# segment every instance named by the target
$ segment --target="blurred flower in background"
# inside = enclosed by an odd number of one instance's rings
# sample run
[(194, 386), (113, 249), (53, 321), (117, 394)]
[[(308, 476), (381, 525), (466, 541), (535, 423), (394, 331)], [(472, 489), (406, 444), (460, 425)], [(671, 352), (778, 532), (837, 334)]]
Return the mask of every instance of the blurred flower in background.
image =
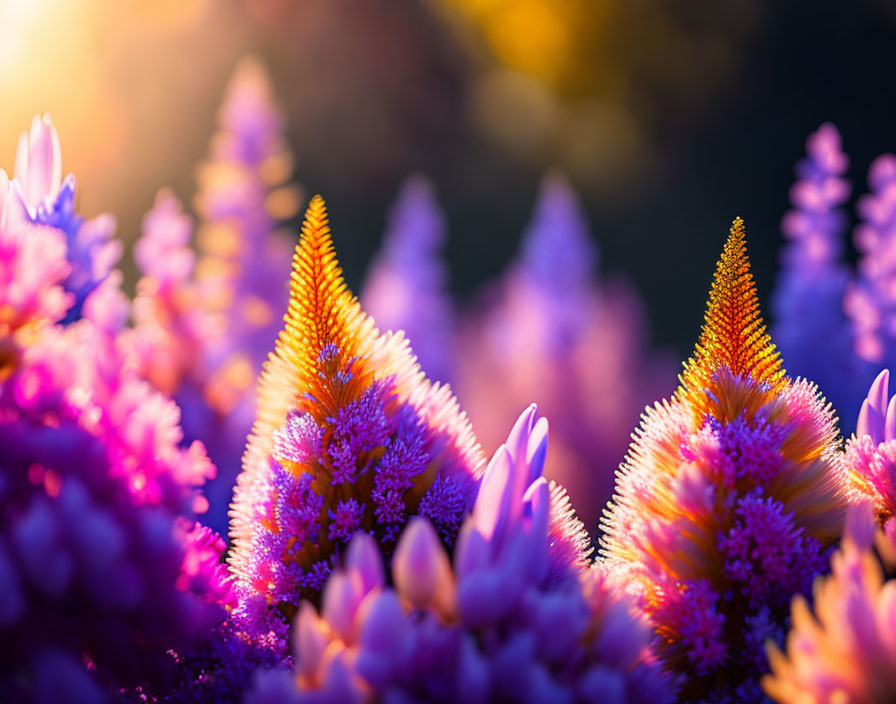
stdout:
[(249, 55), (238, 64), (219, 113), (220, 129), (212, 139), (211, 156), (199, 169), (197, 257), (190, 248), (193, 224), (172, 192), (160, 191), (153, 209), (143, 219), (143, 235), (134, 248), (138, 270), (142, 273), (134, 303), (133, 345), (141, 373), (158, 388), (174, 397), (183, 410), (186, 440), (201, 439), (219, 470), (219, 477), (205, 489), (210, 503), (208, 523), (223, 533), (228, 523), (226, 514), (255, 407), (254, 385), (264, 359), (272, 348), (286, 304), (292, 237), (277, 229), (279, 221), (293, 215), (298, 207), (298, 189), (285, 183), (293, 165), (282, 135), (282, 118), (272, 96), (266, 73), (258, 59)]
[(675, 372), (670, 358), (647, 351), (645, 341), (647, 333), (641, 301), (631, 285), (621, 277), (600, 282), (596, 277), (598, 254), (576, 195), (563, 175), (554, 172), (543, 179), (532, 220), (524, 233), (518, 256), (499, 281), (484, 292), (465, 324), (458, 347), (458, 392), (487, 450), (501, 441), (502, 429), (514, 417), (515, 409), (528, 402), (538, 402), (552, 424), (552, 452), (545, 475), (567, 487), (578, 512), (590, 530), (595, 532), (602, 510), (612, 495), (615, 473), (625, 454), (629, 431), (650, 401), (671, 391)]
[(421, 176), (411, 176), (404, 183), (390, 214), (381, 251), (370, 265), (361, 296), (362, 304), (382, 330), (403, 331), (408, 338), (423, 370), (431, 380), (447, 383), (455, 380), (456, 339), (454, 306), (447, 285), (448, 272), (440, 251), (447, 237), (444, 218), (436, 202), (432, 184)]

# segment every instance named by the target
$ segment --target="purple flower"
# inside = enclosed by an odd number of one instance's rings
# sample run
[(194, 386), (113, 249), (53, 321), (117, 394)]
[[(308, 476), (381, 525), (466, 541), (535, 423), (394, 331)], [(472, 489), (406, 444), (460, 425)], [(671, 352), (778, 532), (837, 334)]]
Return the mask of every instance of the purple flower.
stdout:
[(849, 197), (852, 186), (845, 177), (849, 164), (848, 157), (842, 152), (840, 135), (832, 124), (824, 123), (806, 142), (807, 157), (796, 165), (797, 180), (790, 192), (791, 210), (785, 214), (780, 228), (788, 242), (781, 255), (781, 267), (772, 299), (775, 339), (793, 374), (817, 382), (822, 392), (845, 417), (851, 420), (858, 407), (855, 378), (865, 373), (862, 364), (853, 357), (853, 333), (843, 307), (849, 272), (843, 260), (844, 236), (847, 219), (842, 207)]
[(568, 488), (577, 511), (589, 527), (595, 526), (612, 491), (614, 471), (625, 452), (626, 439), (648, 400), (670, 390), (675, 368), (670, 360), (646, 352), (643, 307), (629, 283), (619, 279), (598, 282), (593, 274), (599, 256), (577, 198), (565, 177), (551, 173), (543, 179), (531, 224), (527, 227), (518, 257), (498, 285), (486, 292), (479, 309), (467, 320), (460, 349), (458, 393), (485, 447), (496, 448), (520, 407), (535, 400), (552, 422), (554, 450), (546, 474)]
[(437, 252), (444, 244), (444, 220), (436, 202), (431, 184), (422, 176), (412, 176), (405, 181), (390, 214), (381, 252), (370, 265), (361, 296), (362, 303), (381, 329), (404, 332), (407, 337), (422, 368), (430, 378), (445, 383), (454, 380), (454, 339), (452, 303), (445, 289), (447, 274)]
[(64, 233), (67, 247), (66, 256), (71, 267), (63, 286), (75, 297), (63, 322), (69, 323), (80, 318), (87, 298), (106, 279), (121, 256), (122, 244), (113, 237), (116, 224), (113, 216), (105, 214), (86, 221), (74, 211), (75, 177), (70, 174), (61, 182), (61, 149), (58, 135), (48, 115), (34, 117), (30, 130), (21, 135), (18, 145), (15, 170), (16, 180), (21, 186), (20, 194), (28, 219), (35, 223), (52, 227)]
[(864, 374), (853, 383), (859, 388), (870, 382), (872, 370), (896, 365), (896, 296), (893, 285), (896, 274), (896, 196), (896, 156), (887, 154), (877, 158), (869, 168), (868, 181), (871, 192), (859, 198), (857, 206), (860, 222), (854, 232), (854, 241), (860, 255), (856, 280), (848, 288), (844, 304), (852, 323), (855, 341), (854, 353), (857, 358), (856, 365)]
[(285, 322), (260, 381), (258, 419), (251, 433), (231, 512), (231, 563), (238, 599), (236, 622), (254, 639), (283, 636), (299, 601), (304, 598), (314, 601), (354, 532), (372, 534), (389, 554), (408, 519), (422, 513), (431, 518), (445, 543), (453, 542), (462, 521), (471, 508), (485, 461), (468, 422), (448, 389), (425, 380), (402, 335), (380, 335), (344, 284), (333, 250), (323, 200), (315, 196), (307, 212), (291, 278), (291, 298)]
[[(566, 552), (552, 544), (552, 493), (542, 474), (547, 448), (547, 424), (532, 407), (524, 413), (485, 471), (473, 511), (461, 530), (451, 563), (433, 526), (423, 518), (412, 518), (400, 537), (391, 564), (392, 587), (387, 586), (382, 556), (373, 538), (361, 532), (350, 543), (343, 568), (334, 571), (326, 584), (320, 613), (308, 601), (300, 604), (294, 631), (296, 671), (292, 683), (283, 672), (260, 673), (247, 701), (348, 702), (352, 701), (515, 702), (568, 701), (672, 702), (672, 683), (651, 658), (649, 630), (618, 591), (611, 587), (600, 570), (585, 566), (583, 556), (564, 564), (563, 579), (552, 579), (551, 564)], [(582, 534), (581, 524), (566, 525), (567, 534)]]

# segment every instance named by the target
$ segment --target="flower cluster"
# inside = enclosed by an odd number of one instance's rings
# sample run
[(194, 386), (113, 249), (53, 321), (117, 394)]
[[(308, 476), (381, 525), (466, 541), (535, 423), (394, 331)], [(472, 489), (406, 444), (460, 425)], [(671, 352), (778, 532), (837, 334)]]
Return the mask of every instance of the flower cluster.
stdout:
[(241, 626), (256, 637), (285, 632), (285, 616), (293, 615), (301, 598), (317, 596), (333, 567), (333, 560), (357, 531), (371, 532), (384, 546), (392, 545), (409, 516), (417, 514), (430, 519), (446, 542), (452, 542), (474, 499), (476, 484), (485, 462), (468, 423), (447, 387), (430, 384), (423, 376), (401, 334), (381, 336), (345, 286), (335, 258), (323, 199), (315, 196), (308, 209), (294, 260), (291, 297), (285, 326), (264, 369), (259, 388), (259, 409), (235, 492), (231, 526), (232, 550), (229, 560), (235, 576), (239, 603), (236, 614)]
[(309, 601), (300, 605), (295, 628), (295, 675), (268, 674), (258, 682), (249, 702), (290, 701), (289, 688), (298, 689), (296, 700), (313, 702), (390, 701), (467, 702), (673, 702), (671, 680), (649, 656), (650, 630), (632, 610), (630, 603), (610, 586), (600, 570), (569, 559), (568, 547), (555, 535), (578, 535), (582, 528), (557, 517), (550, 506), (557, 498), (541, 475), (547, 451), (547, 423), (530, 408), (521, 417), (485, 471), (472, 513), (465, 521), (457, 541), (452, 565), (431, 523), (416, 517), (402, 532), (391, 563), (392, 586), (388, 586), (380, 550), (370, 536), (360, 532), (350, 544), (343, 568), (333, 572), (326, 586), (320, 614)]
[(215, 473), (200, 442), (181, 447), (180, 409), (141, 378), (128, 357), (124, 329), (129, 307), (118, 287), (122, 276), (111, 270), (119, 244), (106, 241), (107, 230), (72, 214), (73, 177), (59, 186), (59, 140), (48, 118), (38, 118), (21, 141), (13, 181), (0, 171), (0, 278), (3, 282), (0, 351), (0, 582), (3, 594), (0, 622), (0, 685), (5, 701), (86, 701), (100, 698), (103, 689), (155, 687), (172, 673), (171, 651), (196, 649), (223, 613), (215, 599), (226, 591), (218, 551), (210, 559), (208, 537), (186, 519), (206, 507), (198, 488)]
[(762, 323), (746, 252), (742, 220), (736, 220), (715, 274), (702, 335), (674, 397), (648, 410), (618, 477), (616, 495), (604, 521), (603, 553), (608, 567), (639, 596), (659, 638), (658, 653), (668, 668), (684, 675), (682, 694), (689, 701), (716, 701), (726, 696), (738, 701), (754, 701), (759, 694), (759, 677), (766, 668), (764, 641), (780, 641), (791, 595), (808, 592), (813, 579), (826, 565), (826, 551), (838, 537), (844, 502), (838, 487), (835, 419), (810, 382), (786, 379), (777, 354)]

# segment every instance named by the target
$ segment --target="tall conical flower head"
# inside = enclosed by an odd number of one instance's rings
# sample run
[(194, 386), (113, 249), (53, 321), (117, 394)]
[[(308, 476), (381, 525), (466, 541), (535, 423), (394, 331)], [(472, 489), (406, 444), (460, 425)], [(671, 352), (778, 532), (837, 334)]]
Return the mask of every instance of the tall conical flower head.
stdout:
[(805, 598), (797, 597), (792, 605), (792, 628), (786, 639), (786, 653), (775, 647), (770, 648), (771, 673), (762, 680), (765, 691), (775, 700), (784, 704), (859, 704), (896, 701), (896, 641), (893, 624), (896, 620), (896, 579), (885, 580), (880, 561), (871, 549), (876, 542), (883, 556), (892, 557), (894, 547), (880, 533), (876, 534), (870, 506), (866, 503), (851, 506), (843, 542), (831, 560), (831, 576), (816, 581), (811, 609)]
[(854, 231), (854, 242), (861, 255), (859, 259), (857, 280), (851, 284), (846, 295), (845, 306), (854, 327), (856, 355), (875, 367), (896, 365), (896, 293), (892, 283), (896, 275), (896, 155), (886, 154), (876, 158), (869, 169), (868, 182), (871, 192), (858, 199), (857, 208), (861, 221)]
[(590, 529), (596, 528), (602, 509), (612, 495), (613, 471), (624, 454), (628, 435), (647, 402), (673, 390), (673, 362), (646, 351), (646, 328), (642, 306), (636, 292), (623, 280), (600, 281), (594, 276), (598, 253), (576, 193), (562, 174), (552, 173), (543, 178), (532, 220), (524, 235), (517, 259), (466, 326), (460, 347), (458, 395), (470, 415), (481, 441), (489, 451), (503, 441), (505, 430), (523, 405), (535, 401), (552, 423), (552, 452), (546, 475), (567, 487), (579, 515)]
[(294, 216), (299, 207), (297, 188), (287, 183), (294, 164), (283, 134), (283, 118), (275, 101), (269, 79), (262, 63), (256, 56), (246, 56), (236, 67), (218, 116), (219, 130), (212, 138), (209, 158), (198, 169), (198, 192), (194, 203), (202, 221), (197, 233), (200, 255), (197, 265), (197, 277), (206, 285), (206, 305), (223, 316), (227, 347), (218, 352), (222, 355), (235, 351), (247, 356), (257, 372), (277, 335), (279, 312), (286, 306), (291, 240), (287, 234), (278, 230), (278, 222)]
[(787, 378), (760, 315), (746, 251), (743, 221), (736, 219), (718, 266), (699, 343), (681, 378), (681, 386), (673, 397), (648, 410), (617, 478), (616, 496), (604, 519), (603, 551), (608, 567), (640, 594), (660, 641), (659, 652), (667, 667), (683, 675), (685, 700), (710, 699), (726, 690), (744, 698), (757, 696), (759, 676), (766, 668), (763, 643), (769, 638), (778, 640), (791, 595), (806, 592), (826, 563), (825, 552), (840, 533), (844, 502), (836, 476), (836, 420), (812, 383)]
[(843, 257), (847, 219), (842, 207), (850, 195), (851, 185), (845, 177), (850, 161), (842, 149), (840, 134), (832, 124), (826, 123), (808, 137), (806, 144), (807, 156), (796, 165), (797, 180), (789, 191), (792, 209), (785, 214), (780, 228), (788, 243), (782, 251), (780, 272), (772, 298), (775, 337), (791, 369), (800, 376), (814, 380), (848, 422), (852, 422), (860, 401), (852, 382), (854, 361), (852, 355), (852, 330), (844, 310), (844, 297), (849, 276)]
[[(601, 572), (570, 560), (556, 533), (582, 534), (582, 524), (554, 512), (558, 498), (541, 474), (548, 447), (547, 421), (538, 418), (534, 405), (524, 412), (485, 470), (472, 514), (465, 521), (451, 561), (430, 522), (415, 516), (401, 535), (391, 563), (391, 588), (387, 583), (381, 552), (368, 534), (358, 534), (350, 544), (343, 569), (337, 569), (327, 582), (320, 614), (308, 601), (301, 604), (295, 626), (296, 672), (292, 683), (267, 674), (247, 701), (253, 704), (290, 700), (290, 689), (316, 702), (414, 701), (439, 702), (671, 702), (670, 679), (649, 656), (650, 628), (631, 608), (631, 603), (610, 585)], [(562, 577), (552, 573), (551, 563), (565, 565)]]
[(848, 440), (841, 458), (844, 485), (852, 502), (870, 502), (886, 535), (896, 544), (896, 397), (888, 399), (889, 371), (884, 369), (877, 377), (871, 387), (860, 411), (855, 435)]
[(411, 513), (428, 517), (450, 543), (471, 506), (484, 461), (469, 424), (448, 389), (427, 382), (401, 334), (380, 335), (346, 287), (336, 261), (324, 201), (317, 195), (309, 205), (294, 259), (290, 303), (284, 326), (260, 380), (258, 417), (250, 437), (231, 512), (232, 566), (241, 600), (239, 611), (248, 627), (257, 630), (275, 626), (272, 609), (279, 605), (285, 614), (292, 613), (302, 596), (315, 597), (331, 568), (333, 555), (358, 531), (371, 532), (383, 545), (390, 546)]
[(445, 383), (453, 380), (453, 313), (451, 300), (445, 288), (447, 272), (437, 250), (444, 244), (445, 232), (444, 218), (438, 207), (432, 185), (423, 176), (413, 176), (406, 180), (392, 209), (381, 252), (370, 266), (361, 297), (363, 306), (384, 330), (404, 330), (424, 372), (432, 379)]

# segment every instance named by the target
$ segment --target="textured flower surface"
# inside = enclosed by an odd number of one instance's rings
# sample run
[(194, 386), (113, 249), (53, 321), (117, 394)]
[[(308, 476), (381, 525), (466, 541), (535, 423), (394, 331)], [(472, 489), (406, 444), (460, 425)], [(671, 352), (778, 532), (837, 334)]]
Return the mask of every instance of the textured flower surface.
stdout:
[(413, 176), (406, 180), (391, 212), (381, 252), (370, 266), (361, 297), (364, 308), (383, 330), (403, 331), (412, 346), (422, 369), (430, 379), (444, 383), (454, 380), (454, 351), (453, 306), (446, 290), (447, 273), (438, 252), (445, 239), (444, 218), (438, 207), (432, 185), (422, 176)]
[(205, 508), (198, 488), (215, 473), (200, 442), (183, 448), (178, 407), (140, 378), (128, 358), (123, 332), (129, 308), (120, 290), (120, 272), (106, 272), (85, 297), (77, 317), (67, 315), (78, 300), (78, 289), (67, 288), (77, 262), (71, 261), (72, 243), (61, 228), (32, 223), (22, 192), (45, 194), (40, 209), (52, 201), (57, 184), (58, 141), (48, 119), (37, 122), (17, 157), (17, 170), (27, 183), (0, 176), (0, 272), (3, 280), (0, 333), (0, 593), (0, 689), (3, 701), (53, 702), (102, 701), (104, 691), (161, 684), (175, 666), (168, 650), (196, 648), (223, 613), (217, 600), (230, 598), (212, 536), (191, 530), (184, 518)]
[[(812, 609), (803, 597), (794, 598), (792, 610), (792, 628), (787, 637), (785, 653), (773, 646), (770, 650), (771, 673), (763, 679), (764, 691), (781, 704), (862, 704), (896, 701), (896, 640), (893, 624), (896, 620), (896, 580), (885, 580), (880, 562), (872, 551), (875, 529), (871, 508), (867, 503), (850, 507), (844, 539), (831, 561), (832, 575), (816, 581)], [(877, 544), (886, 548), (887, 539), (878, 533)]]
[(236, 612), (243, 626), (257, 635), (282, 629), (303, 596), (316, 596), (331, 570), (333, 558), (357, 531), (371, 532), (384, 546), (392, 546), (409, 515), (418, 514), (430, 518), (446, 542), (452, 541), (472, 504), (484, 461), (469, 424), (447, 387), (430, 384), (420, 371), (402, 335), (380, 335), (346, 287), (336, 261), (323, 200), (319, 196), (310, 201), (294, 260), (290, 301), (285, 324), (260, 380), (258, 417), (250, 437), (231, 512), (232, 553), (229, 557), (240, 602)]
[(772, 300), (775, 338), (792, 371), (802, 377), (814, 380), (843, 416), (841, 420), (851, 423), (857, 412), (861, 397), (855, 390), (868, 382), (854, 383), (853, 376), (865, 372), (863, 365), (852, 354), (852, 329), (844, 308), (849, 272), (843, 259), (847, 218), (842, 207), (849, 197), (852, 186), (845, 177), (850, 161), (842, 150), (840, 134), (832, 124), (826, 123), (808, 137), (806, 144), (807, 156), (796, 165), (797, 180), (790, 190), (791, 210), (784, 215), (781, 227), (788, 244), (782, 252), (781, 267)]
[(872, 385), (860, 411), (855, 435), (849, 439), (844, 449), (841, 460), (844, 483), (851, 501), (856, 502), (870, 501), (875, 510), (878, 520), (887, 536), (896, 543), (896, 464), (896, 396), (888, 402), (889, 370), (883, 370)]
[(844, 502), (837, 479), (835, 419), (811, 383), (787, 378), (761, 319), (746, 252), (743, 222), (736, 219), (715, 274), (701, 337), (674, 397), (648, 410), (617, 478), (616, 496), (604, 519), (603, 551), (608, 569), (639, 595), (660, 640), (659, 653), (668, 668), (684, 676), (684, 701), (754, 701), (761, 696), (758, 678), (767, 667), (763, 643), (768, 639), (780, 641), (791, 595), (808, 592), (813, 579), (827, 565), (826, 551), (840, 534)]
[(569, 548), (557, 534), (580, 541), (583, 530), (576, 520), (556, 514), (552, 506), (566, 504), (541, 475), (547, 451), (547, 424), (532, 407), (523, 414), (485, 471), (472, 514), (466, 520), (455, 545), (453, 566), (433, 526), (426, 519), (413, 518), (400, 537), (391, 564), (392, 587), (388, 585), (380, 551), (371, 536), (360, 532), (351, 542), (343, 568), (336, 570), (327, 582), (320, 613), (308, 602), (301, 603), (295, 629), (295, 674), (277, 673), (261, 675), (246, 702), (255, 704), (279, 701), (338, 702), (391, 701), (447, 702), (672, 702), (671, 680), (650, 657), (650, 628), (633, 613), (630, 602), (609, 586), (601, 571), (585, 565), (582, 558), (568, 560)]
[(550, 174), (543, 180), (537, 205), (518, 257), (497, 287), (485, 293), (479, 309), (464, 328), (460, 345), (458, 394), (488, 452), (499, 445), (520, 408), (535, 400), (552, 423), (552, 454), (545, 474), (567, 487), (579, 515), (590, 529), (595, 529), (604, 506), (612, 495), (614, 471), (624, 455), (630, 431), (647, 402), (673, 390), (673, 360), (645, 353), (645, 319), (638, 296), (625, 281), (617, 280), (598, 282), (593, 275), (598, 256), (577, 198), (568, 182), (559, 174)]

